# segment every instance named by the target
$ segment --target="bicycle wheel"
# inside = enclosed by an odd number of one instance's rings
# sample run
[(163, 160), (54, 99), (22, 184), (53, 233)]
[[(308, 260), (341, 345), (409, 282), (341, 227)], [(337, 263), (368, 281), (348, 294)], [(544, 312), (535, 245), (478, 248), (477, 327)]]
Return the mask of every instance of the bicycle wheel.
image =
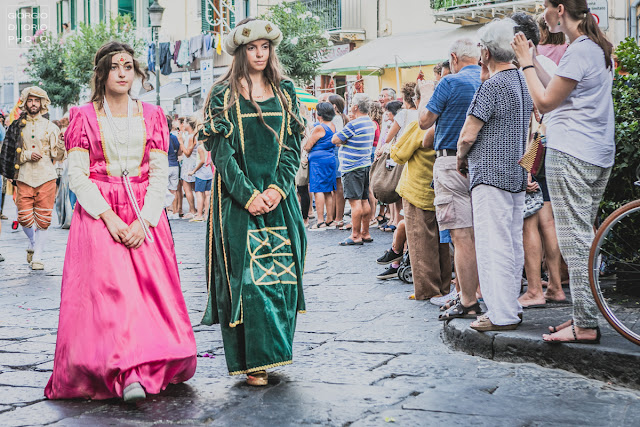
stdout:
[(636, 200), (625, 205), (616, 210), (602, 223), (595, 236), (589, 255), (589, 265), (591, 269), (589, 276), (592, 293), (601, 312), (610, 325), (628, 340), (640, 346), (640, 240), (636, 235), (640, 233), (640, 200)]

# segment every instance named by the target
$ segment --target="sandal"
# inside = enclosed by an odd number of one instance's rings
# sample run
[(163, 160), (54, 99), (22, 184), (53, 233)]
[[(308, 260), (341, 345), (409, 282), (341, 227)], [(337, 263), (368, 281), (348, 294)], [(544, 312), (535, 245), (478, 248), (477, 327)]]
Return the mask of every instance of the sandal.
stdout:
[(351, 230), (352, 228), (352, 224), (350, 223), (347, 224), (342, 224), (344, 225), (339, 228), (341, 230)]
[(393, 232), (395, 231), (397, 227), (394, 225), (388, 225), (390, 226), (385, 226), (382, 230), (382, 231), (387, 232)]
[[(563, 324), (556, 326), (549, 326), (549, 330), (551, 333), (555, 333), (561, 330), (567, 328), (565, 327), (573, 326), (574, 323), (572, 318), (568, 321), (563, 323)], [(566, 326), (565, 324), (566, 322)]]
[(460, 296), (458, 295), (453, 299), (448, 301), (440, 307), (440, 311), (445, 311), (449, 309), (459, 303), (460, 303)]
[(599, 327), (593, 328), (588, 329), (596, 329), (596, 339), (578, 339), (573, 321), (572, 321), (571, 325), (571, 329), (573, 334), (574, 340), (548, 340), (544, 338), (545, 334), (543, 337), (543, 341), (550, 344), (570, 343), (585, 344), (600, 344), (601, 336), (601, 332)]
[(267, 372), (263, 370), (264, 371), (259, 371), (247, 374), (247, 379), (246, 381), (248, 385), (255, 386), (266, 386), (268, 383), (268, 376)]
[(505, 325), (499, 325), (493, 324), (487, 315), (483, 315), (478, 317), (476, 321), (471, 324), (470, 327), (475, 330), (480, 332), (495, 331), (499, 331), (514, 330), (518, 327), (521, 322)]
[[(439, 316), (438, 320), (442, 321), (449, 320), (457, 318), (475, 318), (482, 314), (482, 310), (478, 301), (470, 306), (466, 307), (459, 300), (457, 303), (448, 309), (442, 314)], [(476, 313), (469, 313), (473, 311)]]
[(316, 224), (308, 228), (312, 231), (315, 230), (322, 230), (327, 228), (327, 226), (325, 222), (320, 222)]

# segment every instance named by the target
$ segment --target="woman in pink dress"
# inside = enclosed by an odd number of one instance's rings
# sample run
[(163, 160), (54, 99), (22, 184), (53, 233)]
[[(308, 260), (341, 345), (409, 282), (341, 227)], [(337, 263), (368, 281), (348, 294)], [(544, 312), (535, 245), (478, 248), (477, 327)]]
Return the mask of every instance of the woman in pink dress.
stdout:
[(167, 154), (169, 137), (167, 121), (161, 108), (130, 99), (129, 92), (134, 78), (142, 75), (131, 46), (112, 41), (101, 47), (95, 57), (92, 102), (71, 110), (69, 127), (64, 137), (68, 154), (70, 187), (78, 199), (70, 230), (63, 271), (60, 314), (53, 373), (44, 393), (50, 399), (86, 398), (90, 399), (124, 398), (125, 402), (145, 399), (146, 393), (157, 394), (169, 384), (186, 381), (193, 376), (196, 366), (196, 343), (181, 290), (173, 240), (163, 206), (168, 176)]

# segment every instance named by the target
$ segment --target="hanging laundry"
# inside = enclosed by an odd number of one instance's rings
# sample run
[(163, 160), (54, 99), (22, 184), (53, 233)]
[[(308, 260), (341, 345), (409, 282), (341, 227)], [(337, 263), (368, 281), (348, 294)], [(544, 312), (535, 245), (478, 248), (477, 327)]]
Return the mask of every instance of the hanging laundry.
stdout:
[(220, 34), (216, 34), (216, 53), (219, 55), (223, 54), (222, 53), (222, 37)]
[(153, 72), (155, 72), (155, 43), (150, 43), (148, 46), (147, 55), (147, 59), (148, 69)]
[(203, 56), (206, 57), (210, 57), (213, 55), (212, 44), (212, 38), (211, 34), (205, 34), (203, 38)]
[(178, 64), (178, 57), (181, 44), (181, 41), (179, 40), (175, 42), (174, 48), (173, 59), (176, 64)]
[(181, 43), (177, 61), (176, 62), (178, 66), (183, 67), (187, 66), (191, 63), (189, 49), (189, 40), (182, 40)]
[(191, 62), (193, 62), (197, 57), (198, 59), (201, 55), (202, 41), (203, 36), (204, 35), (200, 34), (199, 35), (192, 37), (189, 42), (190, 46), (190, 50)]
[(172, 71), (171, 66), (170, 43), (166, 42), (164, 43), (160, 43), (159, 48), (160, 46), (160, 62), (161, 74), (165, 75), (169, 75)]

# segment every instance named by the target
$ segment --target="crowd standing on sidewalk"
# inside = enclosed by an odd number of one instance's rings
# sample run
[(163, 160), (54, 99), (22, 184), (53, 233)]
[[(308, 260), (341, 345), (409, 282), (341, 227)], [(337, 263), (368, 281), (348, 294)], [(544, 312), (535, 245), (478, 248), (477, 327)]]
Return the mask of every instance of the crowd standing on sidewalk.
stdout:
[[(450, 48), (450, 59), (434, 67), (434, 81), (405, 82), (399, 101), (391, 88), (383, 88), (377, 101), (385, 111), (373, 160), (390, 152), (387, 168), (401, 168), (402, 174), (384, 176), (393, 181), (401, 201), (368, 208), (353, 201), (363, 197), (363, 185), (379, 186), (378, 175), (371, 173), (371, 183), (363, 177), (371, 165), (362, 155), (354, 168), (354, 149), (347, 144), (352, 138), (364, 152), (374, 128), (358, 131), (359, 126), (335, 134), (334, 141), (340, 148), (339, 165), (345, 185), (345, 197), (352, 206), (352, 234), (340, 245), (358, 245), (371, 240), (362, 211), (384, 230), (394, 231), (392, 246), (376, 262), (389, 266), (378, 278), (402, 277), (402, 269), (410, 265), (415, 293), (409, 298), (441, 305), (440, 321), (458, 318), (478, 318), (470, 326), (480, 331), (515, 329), (523, 322), (523, 309), (570, 303), (562, 288), (562, 269), (566, 260), (574, 312), (572, 319), (551, 329), (542, 339), (557, 342), (600, 343), (596, 306), (589, 289), (587, 262), (596, 214), (614, 159), (611, 46), (590, 13), (585, 0), (550, 0), (539, 18), (522, 13), (488, 23), (478, 31), (477, 38), (456, 40)], [(546, 173), (531, 174), (519, 164), (533, 140), (533, 134), (547, 136)], [(357, 93), (348, 109), (358, 124), (365, 123), (364, 112), (370, 110)], [(352, 194), (353, 176), (360, 169), (358, 194)], [(529, 285), (523, 294), (523, 268)], [(449, 246), (453, 255), (453, 269), (450, 265)]]

